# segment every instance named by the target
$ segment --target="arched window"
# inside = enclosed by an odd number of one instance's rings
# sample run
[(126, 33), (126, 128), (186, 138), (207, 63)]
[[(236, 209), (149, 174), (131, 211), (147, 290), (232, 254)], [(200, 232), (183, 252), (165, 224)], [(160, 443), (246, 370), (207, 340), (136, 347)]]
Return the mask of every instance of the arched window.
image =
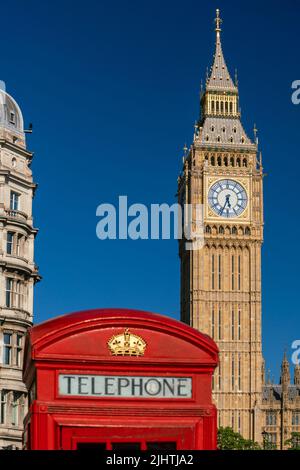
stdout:
[(225, 112), (224, 111), (224, 103), (225, 102), (221, 101), (221, 113)]
[(210, 226), (206, 226), (206, 232), (207, 234), (211, 234), (211, 227)]
[(245, 235), (250, 236), (251, 235), (251, 231), (249, 227), (246, 227), (245, 231)]
[(230, 114), (234, 113), (233, 112), (233, 104), (234, 103), (230, 102)]
[[(241, 288), (241, 255), (239, 252), (238, 259), (238, 289), (240, 292)], [(239, 313), (239, 338), (237, 339), (241, 339), (240, 328), (240, 311)]]
[(232, 228), (232, 233), (233, 235), (237, 235), (237, 228), (235, 227)]
[(218, 259), (218, 289), (221, 290), (222, 288), (222, 258), (221, 254), (219, 254)]
[(218, 166), (221, 166), (222, 164), (221, 156), (219, 156), (217, 160), (218, 162)]
[[(231, 257), (231, 286), (232, 290), (235, 290), (235, 275), (236, 261), (236, 257), (234, 253), (234, 251)], [(234, 339), (233, 337), (232, 339)]]
[(241, 160), (238, 156), (237, 161), (237, 166), (240, 167), (241, 167)]
[(221, 226), (219, 229), (219, 234), (224, 234), (224, 228)]
[(231, 157), (230, 159), (230, 163), (233, 168), (235, 165), (234, 161), (234, 157)]
[(215, 106), (215, 102), (216, 101), (212, 100), (211, 105), (212, 108), (212, 112), (214, 112)]
[(214, 166), (215, 166), (215, 158), (213, 155), (211, 158), (211, 165)]
[(10, 118), (9, 116), (9, 121), (10, 123), (15, 125), (16, 123), (15, 117), (15, 113), (12, 111), (10, 111), (9, 114)]
[(213, 291), (215, 288), (215, 254), (212, 254), (211, 261), (211, 287)]
[(248, 165), (247, 159), (245, 157), (243, 160), (243, 167), (247, 167)]
[(228, 164), (228, 158), (226, 157), (224, 157), (224, 164), (227, 168)]
[[(214, 340), (215, 334), (215, 312), (213, 307), (212, 314), (212, 318), (211, 327), (212, 325), (211, 331), (211, 335)], [(213, 377), (214, 379), (214, 376)]]
[[(241, 358), (241, 354), (239, 354), (238, 357), (238, 390), (241, 391), (242, 389), (242, 371)], [(240, 421), (239, 423), (239, 431), (240, 429)], [(240, 412), (239, 414), (239, 421), (240, 419)]]
[(277, 420), (277, 415), (276, 411), (268, 411), (266, 415), (266, 425), (269, 426), (276, 426)]

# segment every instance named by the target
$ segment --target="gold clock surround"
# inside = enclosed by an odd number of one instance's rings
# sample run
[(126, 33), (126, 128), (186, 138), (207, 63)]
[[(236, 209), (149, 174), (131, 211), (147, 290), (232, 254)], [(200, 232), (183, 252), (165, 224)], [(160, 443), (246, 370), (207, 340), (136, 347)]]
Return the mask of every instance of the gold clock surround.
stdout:
[[(206, 178), (205, 183), (205, 219), (214, 220), (220, 222), (220, 220), (226, 221), (226, 223), (237, 221), (237, 220), (242, 222), (249, 223), (250, 219), (250, 206), (249, 202), (251, 199), (251, 193), (249, 179), (248, 177), (238, 177), (226, 175), (219, 175), (215, 177), (210, 176)], [(223, 181), (225, 179), (231, 179), (237, 182), (243, 187), (246, 192), (248, 198), (248, 202), (247, 206), (243, 212), (238, 217), (227, 219), (229, 218), (219, 216), (211, 209), (208, 203), (208, 195), (211, 188), (215, 183), (219, 181)]]

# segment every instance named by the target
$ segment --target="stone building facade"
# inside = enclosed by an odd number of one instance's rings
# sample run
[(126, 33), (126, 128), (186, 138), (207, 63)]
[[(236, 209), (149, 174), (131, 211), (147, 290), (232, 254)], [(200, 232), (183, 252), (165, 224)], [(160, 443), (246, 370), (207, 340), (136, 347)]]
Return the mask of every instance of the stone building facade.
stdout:
[(22, 447), (23, 418), (27, 411), (26, 388), (22, 381), (22, 371), (24, 336), (28, 327), (32, 325), (33, 317), (33, 291), (35, 282), (40, 279), (34, 260), (34, 242), (37, 231), (33, 226), (32, 209), (32, 201), (36, 187), (30, 167), (33, 155), (26, 147), (25, 134), (22, 113), (16, 101), (2, 88), (0, 92), (0, 286), (0, 437), (0, 449), (17, 449)]
[[(263, 387), (262, 396), (262, 401), (260, 405), (262, 420), (262, 433), (264, 443), (278, 449), (282, 449), (286, 448), (286, 441), (291, 438), (292, 433), (300, 433), (300, 365), (295, 365), (294, 370), (293, 382), (290, 376), (290, 366), (285, 353), (281, 368), (281, 378), (279, 384), (275, 384), (268, 378)], [(298, 444), (300, 447), (300, 439), (298, 439)]]

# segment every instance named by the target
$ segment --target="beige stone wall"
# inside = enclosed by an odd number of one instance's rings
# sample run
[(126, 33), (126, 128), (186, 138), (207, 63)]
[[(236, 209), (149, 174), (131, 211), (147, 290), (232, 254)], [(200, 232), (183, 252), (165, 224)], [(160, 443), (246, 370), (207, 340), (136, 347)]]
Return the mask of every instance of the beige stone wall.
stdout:
[[(273, 442), (277, 449), (284, 449), (288, 447), (284, 443), (291, 438), (292, 432), (300, 433), (300, 396), (295, 400), (289, 400), (284, 403), (280, 400), (264, 400), (260, 406), (261, 412), (261, 431), (267, 433), (268, 439), (270, 436), (270, 442)], [(295, 414), (299, 415), (296, 422)], [(271, 414), (274, 416), (271, 420), (269, 416)]]
[[(228, 151), (209, 151), (199, 148), (195, 142), (186, 161), (183, 175), (179, 181), (179, 195), (182, 201), (182, 191), (185, 191), (185, 202), (204, 204), (205, 247), (197, 251), (186, 251), (182, 242), (180, 247), (181, 267), (181, 302), (182, 320), (214, 338), (220, 348), (220, 365), (215, 373), (213, 382), (214, 398), (218, 408), (219, 418), (219, 426), (230, 426), (247, 438), (261, 439), (260, 418), (256, 411), (256, 404), (261, 401), (262, 379), (261, 308), (261, 250), (263, 230), (262, 169), (256, 162), (256, 153), (241, 153), (239, 149), (232, 149)], [(229, 219), (216, 216), (209, 208), (207, 198), (210, 185), (219, 179), (229, 178), (241, 183), (247, 190), (249, 201), (248, 208), (240, 217)], [(231, 160), (236, 162), (238, 158), (247, 158), (247, 167), (229, 166), (222, 164)], [(221, 166), (211, 165), (211, 157), (221, 157)]]

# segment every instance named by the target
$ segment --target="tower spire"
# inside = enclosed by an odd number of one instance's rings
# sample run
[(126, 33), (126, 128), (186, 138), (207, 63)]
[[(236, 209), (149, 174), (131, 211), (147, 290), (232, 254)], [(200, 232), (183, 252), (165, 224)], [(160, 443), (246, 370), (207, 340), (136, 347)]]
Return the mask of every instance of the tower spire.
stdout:
[(284, 385), (288, 385), (290, 382), (290, 373), (289, 362), (287, 356), (286, 350), (285, 348), (284, 355), (281, 367), (281, 383), (284, 387)]
[(216, 38), (215, 51), (212, 65), (206, 73), (206, 78), (205, 89), (200, 94), (200, 104), (199, 131), (193, 136), (197, 143), (201, 142), (208, 146), (212, 142), (218, 146), (230, 146), (237, 145), (244, 148), (251, 146), (254, 148), (257, 145), (247, 136), (240, 119), (239, 97), (236, 77), (236, 84), (231, 77), (224, 58), (221, 41), (221, 28), (222, 20), (220, 16), (220, 10), (216, 9), (216, 16), (214, 21)]
[(223, 21), (220, 17), (220, 11), (218, 8), (216, 11), (215, 25), (216, 39), (216, 47), (213, 64), (212, 66), (210, 75), (207, 81), (207, 89), (218, 90), (230, 91), (237, 92), (237, 89), (232, 80), (228, 71), (223, 54), (221, 43), (221, 25)]
[(294, 384), (299, 387), (300, 385), (300, 365), (299, 363), (295, 365), (294, 372)]

